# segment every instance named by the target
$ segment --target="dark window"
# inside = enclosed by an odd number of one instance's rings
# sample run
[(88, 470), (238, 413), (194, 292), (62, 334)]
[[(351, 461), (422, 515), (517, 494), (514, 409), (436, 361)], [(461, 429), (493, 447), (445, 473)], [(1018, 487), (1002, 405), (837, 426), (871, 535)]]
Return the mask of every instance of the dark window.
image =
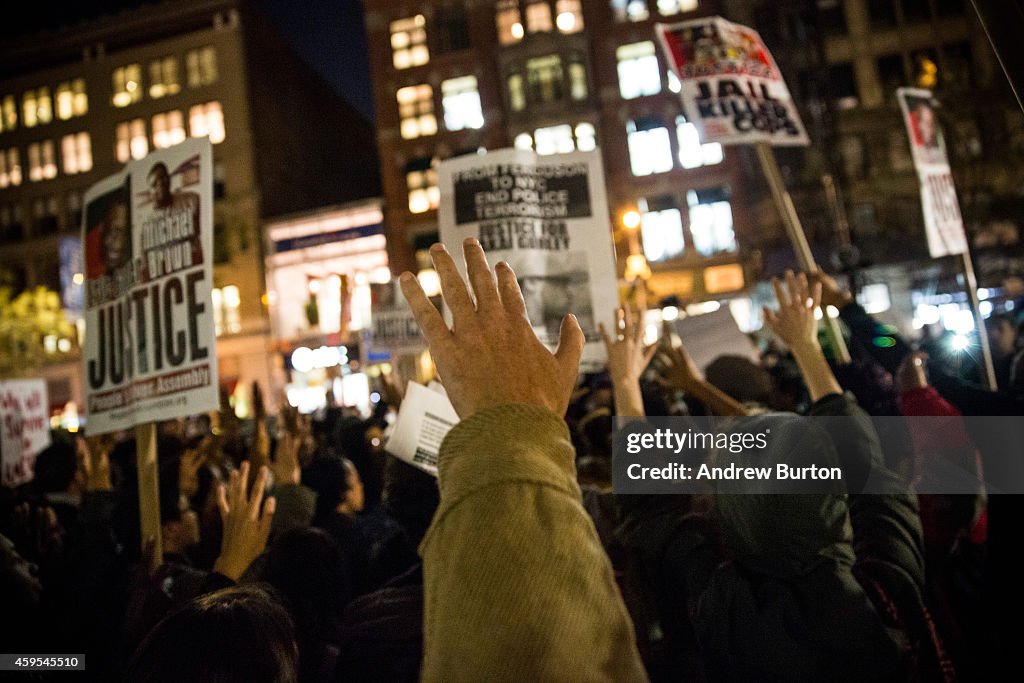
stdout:
[(901, 55), (894, 55), (881, 58), (877, 61), (880, 83), (886, 98), (891, 98), (896, 89), (905, 85), (905, 74), (903, 64), (903, 60)]
[(224, 264), (230, 262), (231, 254), (229, 231), (228, 226), (222, 221), (215, 222), (213, 240), (214, 264)]
[(940, 72), (940, 81), (945, 84), (967, 86), (973, 85), (973, 61), (970, 43), (962, 42), (943, 46), (942, 50), (943, 56), (943, 66)]
[(843, 0), (817, 0), (818, 19), (821, 32), (825, 35), (840, 35), (844, 34), (848, 31)]
[(860, 104), (853, 65), (849, 63), (830, 65), (828, 72), (827, 86), (829, 96), (839, 110), (853, 109)]
[(462, 3), (440, 7), (435, 14), (436, 38), (435, 52), (440, 54), (470, 49), (471, 43), (466, 11)]
[(960, 16), (966, 12), (966, 5), (965, 0), (934, 0), (937, 14), (941, 17)]
[(223, 162), (215, 162), (214, 167), (214, 199), (219, 200), (224, 199), (226, 195), (225, 184), (225, 172)]
[(894, 4), (894, 0), (868, 0), (868, 9), (872, 27), (891, 27), (896, 25), (896, 16)]
[(0, 286), (9, 286), (14, 294), (19, 294), (25, 290), (27, 286), (27, 272), (25, 267), (17, 264), (12, 264), (0, 268)]
[(930, 19), (930, 12), (928, 0), (901, 0), (901, 5), (904, 23), (918, 23), (926, 21)]

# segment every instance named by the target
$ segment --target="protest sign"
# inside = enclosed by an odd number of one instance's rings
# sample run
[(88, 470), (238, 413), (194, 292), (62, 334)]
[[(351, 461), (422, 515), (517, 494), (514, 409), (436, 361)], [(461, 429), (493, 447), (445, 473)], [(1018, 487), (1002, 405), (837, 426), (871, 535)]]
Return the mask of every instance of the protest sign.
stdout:
[(98, 182), (85, 194), (83, 232), (85, 279), (85, 330), (83, 364), (89, 432), (99, 434), (148, 422), (214, 410), (218, 408), (217, 365), (211, 296), (213, 209), (212, 147), (208, 139), (192, 139), (128, 164), (122, 172)]
[(776, 63), (757, 31), (715, 16), (672, 24), (657, 24), (655, 28), (670, 67), (681, 81), (680, 95), (687, 117), (696, 126), (702, 143), (742, 144), (762, 142), (777, 146), (805, 146), (810, 144), (798, 112)]
[(936, 113), (937, 102), (930, 91), (921, 89), (898, 88), (897, 95), (910, 140), (913, 159), (920, 181), (922, 205), (929, 252), (933, 258), (964, 253), (967, 249), (967, 242), (962, 218), (942, 133)]
[(434, 386), (426, 387), (415, 382), (409, 382), (391, 433), (385, 447), (388, 452), (406, 462), (436, 477), (439, 450), (445, 436), (460, 420), (443, 389)]
[[(464, 238), (474, 237), (480, 240), (491, 266), (502, 260), (507, 261), (518, 277), (531, 323), (542, 342), (552, 350), (557, 347), (561, 321), (568, 312), (577, 316), (587, 340), (582, 362), (584, 368), (602, 366), (606, 353), (596, 326), (602, 321), (609, 330), (614, 328), (614, 312), (619, 304), (615, 263), (600, 151), (593, 151), (541, 156), (527, 150), (507, 149), (480, 155), (469, 155), (442, 162), (438, 168), (440, 190), (439, 223), (441, 241), (455, 253), (461, 253)], [(465, 264), (461, 258), (454, 259), (465, 276)]]
[(741, 331), (728, 307), (722, 307), (716, 311), (700, 315), (682, 317), (673, 322), (673, 330), (679, 337), (696, 366), (703, 371), (713, 361), (722, 356), (731, 356), (745, 358), (755, 364), (760, 364), (760, 356), (757, 348), (747, 335)]
[(32, 479), (34, 462), (37, 454), (51, 444), (47, 390), (45, 380), (41, 379), (0, 381), (0, 412), (2, 419), (0, 426), (0, 453), (2, 457), (2, 485), (9, 487), (18, 486)]
[(406, 299), (402, 294), (397, 279), (384, 283), (370, 283), (371, 307), (371, 327), (365, 339), (367, 358), (373, 358), (408, 353), (419, 353), (427, 347)]

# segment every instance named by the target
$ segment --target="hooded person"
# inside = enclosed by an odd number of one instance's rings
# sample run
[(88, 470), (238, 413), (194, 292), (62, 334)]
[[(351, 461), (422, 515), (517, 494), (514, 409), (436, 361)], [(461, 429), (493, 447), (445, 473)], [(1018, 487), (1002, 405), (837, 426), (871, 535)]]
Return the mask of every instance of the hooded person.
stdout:
[[(947, 662), (932, 632), (922, 598), (923, 570), (921, 531), (914, 498), (883, 465), (878, 439), (869, 420), (850, 396), (830, 395), (812, 405), (811, 415), (831, 417), (817, 422), (791, 414), (773, 413), (746, 419), (732, 430), (769, 434), (766, 448), (711, 454), (709, 466), (772, 467), (772, 479), (717, 481), (712, 513), (681, 516), (656, 503), (624, 500), (621, 534), (630, 547), (643, 549), (677, 608), (686, 610), (701, 657), (704, 678), (714, 681), (867, 681), (944, 680)], [(839, 468), (845, 478), (793, 479), (784, 488), (773, 472), (780, 463), (792, 468)], [(872, 491), (887, 491), (886, 495), (848, 494), (848, 490), (861, 491), (868, 481)]]

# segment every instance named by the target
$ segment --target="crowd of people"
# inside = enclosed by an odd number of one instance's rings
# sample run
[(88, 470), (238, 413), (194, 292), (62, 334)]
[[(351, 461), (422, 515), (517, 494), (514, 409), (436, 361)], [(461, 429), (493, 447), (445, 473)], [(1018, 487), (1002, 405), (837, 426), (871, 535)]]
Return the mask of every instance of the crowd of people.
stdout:
[[(400, 681), (947, 681), (1004, 679), (1020, 631), (1014, 555), (1020, 511), (1016, 496), (917, 493), (916, 484), (945, 449), (967, 449), (979, 470), (985, 466), (986, 441), (966, 428), (912, 435), (912, 467), (896, 467), (868, 415), (1020, 415), (1024, 410), (1024, 375), (1015, 326), (996, 322), (1001, 387), (984, 389), (886, 328), (894, 343), (878, 346), (879, 325), (828, 274), (789, 274), (774, 283), (779, 307), (764, 313), (778, 344), (758, 364), (726, 356), (701, 369), (671, 335), (647, 347), (637, 311), (620, 310), (617, 329), (601, 329), (609, 358), (605, 373), (580, 374), (584, 335), (573, 315), (562, 320), (558, 350), (551, 352), (537, 338), (515, 275), (507, 263), (489, 267), (479, 242), (463, 244), (467, 280), (443, 245), (430, 250), (452, 321), (450, 328), (410, 273), (400, 280), (459, 421), (442, 443), (436, 479), (383, 450), (403, 393), (396, 377), (386, 377), (372, 416), (335, 404), (314, 416), (301, 415), (284, 402), (276, 415), (265, 414), (257, 391), (255, 420), (243, 424), (226, 403), (219, 414), (162, 422), (158, 436), (160, 552), (141, 535), (134, 435), (60, 435), (37, 457), (33, 482), (0, 492), (0, 641), (3, 652), (83, 653), (90, 680), (267, 682)], [(814, 494), (616, 495), (611, 488), (615, 419), (689, 415), (744, 416), (772, 423), (772, 460), (872, 469), (888, 482), (885, 494), (850, 492), (842, 482)], [(853, 362), (839, 366), (822, 351), (815, 310), (835, 305), (847, 329)], [(810, 425), (801, 416), (847, 416), (843, 431)], [(22, 673), (20, 680), (49, 680), (46, 673)]]

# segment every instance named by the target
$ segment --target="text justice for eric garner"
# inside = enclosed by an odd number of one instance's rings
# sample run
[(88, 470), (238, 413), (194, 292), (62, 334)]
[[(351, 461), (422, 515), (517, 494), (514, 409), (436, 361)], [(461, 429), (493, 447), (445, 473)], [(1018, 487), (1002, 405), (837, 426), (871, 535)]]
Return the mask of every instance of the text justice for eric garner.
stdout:
[[(645, 467), (637, 462), (627, 467), (627, 476), (634, 480), (650, 479), (655, 480), (766, 480), (774, 478), (781, 480), (842, 480), (842, 470), (838, 467), (821, 467), (814, 465), (803, 467), (794, 467), (779, 462), (773, 467), (745, 467), (732, 464), (721, 466), (712, 466), (705, 463), (698, 466), (689, 466), (678, 463), (671, 463), (658, 467)], [(634, 455), (650, 449), (672, 451), (677, 454), (686, 449), (716, 449), (733, 453), (766, 448), (769, 430), (759, 433), (747, 433), (697, 432), (690, 430), (680, 433), (667, 429), (657, 429), (652, 432), (628, 434), (626, 452)]]

